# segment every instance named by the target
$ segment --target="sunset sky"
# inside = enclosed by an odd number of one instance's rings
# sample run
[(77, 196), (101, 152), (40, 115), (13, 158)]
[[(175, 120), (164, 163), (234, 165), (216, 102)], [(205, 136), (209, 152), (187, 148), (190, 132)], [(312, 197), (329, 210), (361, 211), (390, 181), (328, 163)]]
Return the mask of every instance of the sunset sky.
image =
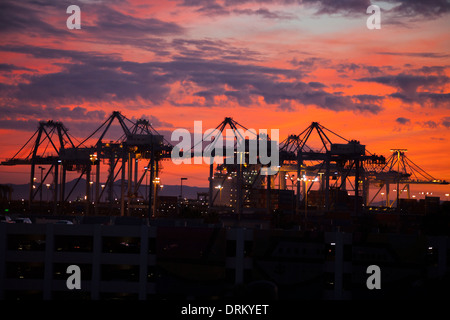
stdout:
[[(164, 1), (114, 0), (30, 1), (2, 0), (0, 6), (0, 161), (13, 156), (35, 131), (39, 120), (61, 120), (75, 138), (82, 140), (92, 132), (116, 109), (130, 119), (148, 118), (155, 128), (168, 138), (175, 128), (193, 129), (194, 121), (203, 120), (203, 129), (215, 127), (227, 116), (250, 128), (261, 129), (279, 129), (281, 141), (289, 134), (299, 134), (314, 120), (348, 139), (358, 140), (373, 153), (389, 156), (390, 148), (407, 148), (409, 158), (436, 178), (450, 180), (450, 38), (450, 2), (445, 0), (371, 0), (170, 0)], [(167, 184), (178, 184), (180, 175), (188, 177), (187, 185), (207, 186), (208, 169), (204, 166), (177, 166), (165, 161), (161, 179)], [(0, 167), (0, 183), (28, 183), (27, 167)], [(368, 30), (366, 8), (372, 4), (381, 7), (381, 30)], [(66, 25), (68, 5), (81, 7), (81, 30), (69, 30)], [(438, 190), (448, 194), (450, 188), (446, 185)]]

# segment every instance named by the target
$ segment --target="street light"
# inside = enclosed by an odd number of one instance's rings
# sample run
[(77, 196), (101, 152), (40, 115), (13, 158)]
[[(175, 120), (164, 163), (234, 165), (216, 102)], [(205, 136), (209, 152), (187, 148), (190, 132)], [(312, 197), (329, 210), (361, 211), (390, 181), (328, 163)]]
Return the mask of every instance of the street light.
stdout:
[[(102, 190), (102, 195), (105, 187), (105, 184), (102, 184), (101, 186)], [(99, 198), (99, 202), (102, 202), (100, 200)]]
[[(160, 183), (160, 178), (156, 176), (152, 182), (154, 184), (153, 193), (153, 201), (152, 208), (153, 206), (153, 211), (152, 215), (155, 216), (156, 212), (156, 207), (157, 201), (156, 196), (157, 198), (157, 188), (159, 187)], [(151, 205), (149, 202), (149, 206)]]
[(302, 179), (305, 183), (305, 224), (306, 222), (307, 217), (307, 213), (308, 191), (308, 182), (316, 182), (320, 180), (316, 177), (312, 180), (307, 178), (306, 175), (303, 175), (303, 179)]
[[(49, 190), (51, 185), (50, 184), (46, 184), (47, 189), (48, 191)], [(48, 196), (49, 195), (47, 190), (47, 202), (49, 201)]]
[(93, 183), (95, 182), (91, 181), (88, 183), (90, 184), (91, 194), (91, 200), (90, 198), (91, 202), (94, 197)]
[(224, 186), (219, 185), (214, 188), (219, 189), (219, 197), (220, 199), (219, 200), (221, 201), (221, 194), (223, 187)]

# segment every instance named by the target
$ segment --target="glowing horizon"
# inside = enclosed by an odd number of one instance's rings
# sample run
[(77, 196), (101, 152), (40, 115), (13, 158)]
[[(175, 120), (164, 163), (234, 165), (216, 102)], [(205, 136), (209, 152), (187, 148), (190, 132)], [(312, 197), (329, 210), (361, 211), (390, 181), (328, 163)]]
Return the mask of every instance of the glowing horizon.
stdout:
[[(280, 129), (280, 141), (290, 134), (298, 134), (314, 120), (348, 139), (357, 140), (373, 153), (388, 156), (391, 148), (406, 148), (410, 158), (436, 179), (450, 180), (449, 158), (450, 102), (450, 44), (448, 39), (450, 4), (444, 1), (427, 2), (398, 0), (350, 2), (346, 1), (228, 0), (205, 1), (201, 0), (135, 1), (68, 1), (21, 1), (5, 1), (1, 4), (0, 87), (0, 160), (12, 157), (32, 135), (40, 120), (62, 121), (74, 137), (82, 141), (116, 109), (131, 119), (147, 118), (167, 139), (177, 127), (192, 130), (194, 121), (202, 120), (205, 128), (214, 128), (227, 116), (250, 128)], [(161, 176), (165, 184), (178, 184), (181, 173), (191, 178), (185, 184), (206, 186), (208, 173), (204, 166), (179, 167), (164, 161)], [(28, 183), (25, 167), (2, 167), (0, 171), (0, 183)], [(366, 8), (371, 4), (377, 4), (382, 8), (381, 30), (368, 30)], [(66, 7), (75, 3), (81, 7), (81, 30), (68, 30)], [(439, 186), (440, 193), (449, 194), (449, 187)]]

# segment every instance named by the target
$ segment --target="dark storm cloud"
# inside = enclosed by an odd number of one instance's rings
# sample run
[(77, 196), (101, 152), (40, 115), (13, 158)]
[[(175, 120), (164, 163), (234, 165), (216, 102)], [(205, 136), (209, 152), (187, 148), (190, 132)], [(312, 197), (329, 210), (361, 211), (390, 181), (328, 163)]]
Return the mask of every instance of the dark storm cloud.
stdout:
[(430, 101), (436, 105), (447, 104), (449, 101), (450, 94), (444, 93), (425, 91), (423, 90), (442, 91), (449, 81), (448, 77), (444, 75), (417, 75), (400, 73), (402, 74), (374, 77), (365, 77), (356, 80), (359, 81), (374, 82), (390, 86), (397, 89), (397, 92), (391, 94), (391, 97), (397, 98), (409, 103), (416, 102), (420, 103), (426, 100)]
[(198, 59), (179, 57), (167, 62), (153, 62), (141, 63), (124, 61), (117, 57), (88, 52), (30, 47), (10, 47), (4, 46), (0, 49), (31, 54), (35, 57), (51, 59), (64, 57), (71, 59), (72, 63), (59, 63), (60, 71), (47, 74), (38, 74), (26, 75), (26, 81), (15, 86), (4, 85), (0, 92), (4, 98), (6, 94), (21, 103), (50, 104), (81, 104), (85, 102), (93, 103), (102, 101), (109, 102), (136, 100), (141, 98), (158, 105), (166, 101), (181, 103), (184, 97), (174, 98), (170, 95), (170, 85), (176, 83), (191, 83), (195, 88), (192, 95), (205, 98), (204, 107), (214, 106), (215, 97), (224, 96), (243, 105), (258, 104), (256, 97), (263, 97), (266, 103), (280, 105), (289, 101), (335, 111), (349, 111), (377, 113), (383, 109), (377, 100), (357, 99), (337, 93), (331, 93), (324, 90), (325, 84), (318, 82), (303, 82), (298, 80), (298, 70), (266, 67), (250, 64), (242, 64), (231, 61)]
[(193, 60), (184, 59), (165, 63), (163, 69), (170, 70), (169, 78), (183, 76), (185, 80), (189, 80), (203, 87), (209, 87), (207, 91), (203, 90), (196, 93), (196, 95), (204, 97), (210, 105), (213, 101), (213, 97), (221, 95), (225, 86), (231, 87), (234, 91), (233, 95), (237, 97), (236, 92), (239, 91), (239, 100), (249, 102), (253, 97), (262, 96), (267, 104), (279, 104), (287, 100), (306, 105), (314, 105), (326, 109), (337, 111), (349, 110), (374, 113), (378, 113), (381, 109), (379, 105), (355, 103), (351, 97), (334, 94), (322, 90), (323, 84), (316, 82), (307, 83), (299, 81), (284, 81), (285, 78), (289, 79), (292, 73), (290, 70), (232, 63), (227, 63), (215, 61)]
[[(341, 1), (333, 0), (221, 0), (223, 1), (217, 0), (184, 0), (180, 1), (181, 6), (198, 7), (198, 12), (204, 12), (220, 14), (228, 14), (232, 8), (249, 3), (263, 5), (277, 4), (286, 5), (305, 5), (316, 9), (316, 14), (352, 13), (365, 14), (366, 9), (370, 4), (370, 0), (339, 0)], [(279, 18), (281, 17), (271, 12), (265, 17), (275, 18)], [(290, 15), (287, 15), (282, 18), (292, 19)], [(262, 11), (261, 14), (265, 14)]]
[[(127, 4), (125, 0), (117, 1), (97, 1), (77, 3), (69, 0), (50, 1), (33, 1), (25, 0), (21, 1), (3, 0), (0, 4), (0, 32), (19, 31), (24, 31), (43, 35), (42, 32), (51, 33), (61, 36), (64, 34), (69, 35), (76, 36), (76, 33), (69, 31), (66, 27), (65, 20), (69, 15), (65, 12), (69, 5), (76, 4), (80, 6), (83, 18), (83, 12), (88, 12), (96, 18), (87, 22), (82, 18), (82, 29), (92, 32), (107, 36), (113, 39), (113, 35), (120, 38), (132, 36), (138, 38), (151, 35), (160, 36), (182, 34), (185, 29), (175, 23), (163, 21), (153, 17), (147, 18), (140, 18), (125, 14), (113, 9), (115, 3)], [(61, 17), (62, 26), (54, 26), (47, 23), (49, 16)]]
[[(0, 34), (11, 32), (26, 32), (28, 34), (40, 35), (45, 34), (50, 34), (60, 36), (62, 36), (70, 34), (67, 28), (56, 28), (48, 23), (42, 17), (43, 14), (48, 14), (47, 9), (42, 6), (32, 2), (26, 1), (2, 1), (0, 4)], [(61, 10), (65, 13), (66, 7), (61, 6)]]
[(25, 67), (19, 67), (12, 64), (8, 64), (0, 63), (0, 72), (4, 72), (21, 71), (36, 71)]
[(195, 96), (199, 97), (203, 97), (205, 100), (205, 106), (213, 106), (215, 105), (214, 98), (223, 94), (224, 94), (224, 90), (220, 89), (221, 88), (217, 88), (215, 89), (199, 91), (193, 94)]
[(231, 100), (232, 100), (236, 101), (239, 105), (244, 106), (250, 106), (253, 102), (251, 98), (251, 96), (248, 90), (237, 90), (233, 91), (228, 91), (224, 92), (225, 95)]
[[(103, 43), (109, 45), (115, 44), (121, 46), (128, 45), (147, 50), (161, 56), (166, 56), (170, 55), (170, 41), (166, 40), (165, 37), (185, 35), (185, 28), (174, 22), (164, 21), (153, 17), (145, 18), (141, 18), (115, 10), (108, 2), (83, 6), (83, 10), (87, 11), (95, 17), (94, 21), (87, 25), (83, 25), (82, 29), (85, 31), (81, 40), (88, 42)], [(78, 33), (72, 33), (76, 36)]]
[(421, 68), (415, 69), (413, 71), (418, 73), (425, 74), (434, 74), (443, 75), (445, 71), (447, 68), (447, 66), (422, 66)]
[(335, 93), (330, 93), (321, 89), (317, 89), (307, 83), (301, 82), (279, 82), (274, 84), (269, 81), (259, 81), (253, 84), (255, 90), (252, 92), (257, 92), (268, 104), (279, 104), (287, 100), (297, 102), (304, 105), (314, 105), (320, 108), (335, 111), (352, 111), (367, 112), (375, 114), (381, 111), (382, 107), (374, 104), (356, 103), (354, 101), (351, 97)]
[(441, 120), (443, 121), (441, 122), (444, 127), (449, 128), (450, 128), (450, 115), (449, 117), (445, 117)]
[(450, 108), (450, 93), (426, 93), (428, 92), (422, 93), (423, 92), (419, 93), (419, 97), (426, 100), (429, 100), (436, 105), (446, 106), (446, 107)]
[[(366, 14), (367, 7), (371, 5), (371, 0), (337, 0), (304, 0), (299, 2), (317, 8), (317, 14), (334, 14), (338, 13), (345, 14)], [(287, 0), (286, 2), (291, 2)]]
[(143, 36), (152, 35), (157, 36), (178, 35), (184, 33), (184, 28), (175, 23), (163, 21), (155, 18), (139, 18), (129, 15), (124, 14), (113, 9), (105, 5), (96, 7), (97, 19), (95, 26), (88, 26), (88, 32), (106, 33), (120, 37), (130, 37), (130, 35), (135, 38), (139, 38)]
[[(372, 4), (380, 4), (376, 1), (366, 0), (179, 0), (181, 6), (196, 7), (198, 12), (213, 15), (223, 15), (228, 14), (235, 8), (249, 3), (267, 6), (271, 4), (282, 5), (302, 5), (314, 9), (317, 15), (326, 15), (339, 14), (349, 16), (364, 16), (368, 7)], [(392, 19), (402, 17), (411, 18), (423, 18), (438, 17), (450, 13), (450, 2), (446, 0), (386, 0), (394, 6), (389, 10), (383, 10), (389, 15), (389, 19), (384, 21), (391, 23), (403, 24), (403, 22)], [(277, 18), (281, 18), (272, 12), (269, 12), (266, 17)], [(283, 18), (291, 19), (289, 14)], [(254, 14), (250, 10), (248, 14)]]
[(0, 120), (11, 119), (19, 117), (29, 117), (38, 118), (42, 120), (61, 118), (65, 119), (86, 120), (100, 120), (104, 119), (106, 115), (104, 111), (100, 110), (88, 111), (86, 108), (78, 106), (73, 108), (65, 107), (44, 107), (39, 105), (23, 104), (15, 105), (0, 105)]
[(400, 117), (395, 120), (395, 121), (400, 124), (403, 125), (409, 124), (410, 123), (410, 119), (402, 117)]
[(218, 85), (222, 85), (226, 84), (237, 90), (248, 88), (250, 86), (254, 86), (260, 81), (264, 82), (268, 81), (276, 84), (282, 77), (289, 77), (293, 74), (292, 70), (260, 66), (251, 64), (241, 64), (233, 62), (213, 60), (209, 60), (189, 58), (182, 58), (180, 57), (168, 62), (158, 62), (150, 63), (151, 67), (159, 68), (165, 71), (165, 80), (186, 80), (191, 81), (202, 87), (213, 89)]
[(358, 110), (359, 112), (366, 113), (377, 114), (383, 110), (383, 107), (379, 105), (375, 104), (363, 104), (359, 103), (361, 104), (355, 104), (355, 110)]
[(183, 5), (194, 7), (198, 7), (197, 12), (207, 15), (220, 16), (233, 14), (242, 15), (249, 15), (261, 17), (265, 19), (291, 20), (297, 18), (296, 16), (288, 12), (276, 11), (272, 11), (266, 8), (251, 9), (247, 8), (243, 9), (231, 9), (235, 5), (230, 5), (226, 3), (219, 3), (215, 1), (211, 1), (203, 2), (188, 2)]
[(354, 95), (353, 98), (355, 98), (359, 100), (360, 102), (369, 103), (373, 103), (378, 104), (382, 103), (385, 97), (384, 96), (365, 94), (361, 94), (363, 95)]
[(98, 62), (110, 60), (118, 60), (120, 57), (110, 54), (101, 54), (97, 52), (80, 51), (72, 50), (57, 49), (41, 47), (29, 45), (4, 45), (0, 47), (0, 51), (19, 53), (30, 55), (36, 58), (43, 59), (70, 59), (74, 62), (86, 61), (88, 60), (92, 62)]
[(431, 121), (431, 120), (429, 121), (419, 122), (420, 125), (425, 128), (433, 129), (438, 127), (438, 125), (435, 121)]
[(344, 64), (339, 64), (336, 66), (336, 70), (341, 73), (346, 73), (350, 71), (352, 72), (356, 72), (357, 71), (361, 68), (360, 65), (353, 63), (346, 63)]
[(251, 50), (247, 48), (241, 48), (234, 46), (226, 41), (214, 39), (183, 39), (177, 38), (171, 41), (172, 48), (175, 49), (177, 54), (185, 58), (199, 58), (208, 59), (212, 58), (220, 60), (258, 61), (261, 53)]
[(294, 57), (294, 58), (289, 61), (288, 61), (292, 66), (296, 67), (297, 72), (297, 76), (299, 79), (304, 77), (310, 74), (314, 71), (320, 68), (329, 68), (332, 63), (332, 61), (328, 59), (321, 58), (315, 57), (310, 57), (303, 59), (300, 60)]
[(92, 35), (92, 38), (82, 39), (88, 42), (97, 42), (109, 45), (117, 45), (122, 46), (129, 45), (137, 48), (141, 48), (154, 53), (160, 56), (166, 56), (170, 55), (170, 42), (165, 39), (166, 36), (182, 35), (185, 29), (175, 23), (163, 21), (155, 18), (141, 19), (125, 15), (111, 9), (107, 9), (106, 12), (99, 10), (98, 21), (96, 25), (85, 28), (89, 35)]
[(447, 0), (425, 0), (427, 1), (419, 0), (388, 0), (386, 1), (392, 3), (396, 6), (392, 9), (390, 11), (394, 13), (398, 16), (415, 17), (419, 15), (422, 16), (431, 18), (450, 13), (450, 2)]
[(381, 52), (376, 52), (376, 54), (383, 55), (405, 56), (410, 57), (433, 58), (446, 58), (450, 57), (450, 55), (448, 54), (433, 52), (391, 52), (379, 51)]
[(328, 86), (324, 84), (319, 82), (309, 82), (308, 85), (312, 88), (317, 89), (321, 88), (325, 88)]
[(390, 66), (375, 66), (363, 64), (347, 63), (341, 63), (334, 66), (334, 67), (338, 73), (342, 74), (346, 76), (350, 72), (354, 73), (359, 72), (364, 72), (369, 74), (370, 75), (375, 75), (384, 73), (390, 71), (392, 71), (394, 68)]
[(9, 86), (3, 90), (13, 91), (13, 96), (21, 101), (41, 103), (80, 104), (87, 101), (109, 101), (142, 98), (147, 99), (156, 104), (162, 102), (169, 92), (165, 79), (156, 73), (160, 71), (149, 64), (123, 61), (114, 56), (102, 55), (94, 53), (32, 47), (12, 47), (2, 46), (0, 50), (27, 53), (39, 58), (53, 59), (65, 57), (71, 59), (73, 63), (59, 64), (62, 71), (46, 74), (27, 75), (26, 81), (15, 86)]
[(0, 127), (3, 129), (10, 129), (24, 131), (28, 131), (32, 132), (36, 131), (36, 130), (38, 123), (36, 120), (32, 119), (25, 120), (15, 119), (0, 119)]
[(103, 66), (87, 64), (83, 65), (68, 65), (64, 71), (50, 74), (32, 76), (28, 79), (30, 83), (23, 83), (18, 85), (18, 91), (15, 97), (37, 102), (46, 103), (50, 102), (69, 103), (92, 101), (107, 101), (133, 99), (140, 97), (147, 99), (156, 104), (160, 103), (168, 93), (168, 88), (165, 87), (159, 76), (152, 74), (150, 68), (143, 68), (138, 71), (126, 71), (134, 68), (128, 68), (117, 62), (116, 67), (112, 66)]
[(213, 15), (215, 16), (222, 15), (226, 15), (230, 14), (230, 11), (222, 5), (213, 1), (209, 1), (208, 3), (201, 5), (201, 6), (197, 11), (197, 12), (209, 15)]
[[(185, 34), (185, 29), (176, 23), (162, 20), (153, 17), (141, 18), (119, 12), (113, 8), (117, 2), (126, 3), (126, 1), (95, 1), (78, 3), (82, 13), (82, 26), (80, 32), (73, 32), (66, 27), (66, 10), (68, 6), (74, 4), (73, 1), (66, 0), (54, 1), (16, 1), (6, 0), (0, 3), (0, 33), (18, 33), (22, 36), (26, 35), (60, 39), (64, 38), (87, 42), (123, 45), (130, 45), (148, 50), (161, 55), (170, 55), (169, 42), (162, 37)], [(49, 21), (54, 20), (47, 17), (56, 17), (52, 25)], [(89, 19), (84, 16), (85, 12), (89, 13)]]
[(259, 16), (266, 19), (272, 19), (289, 20), (298, 18), (295, 15), (288, 13), (277, 11), (271, 11), (266, 8), (260, 8), (256, 10), (250, 9), (237, 9), (233, 10), (233, 13), (238, 14), (243, 14), (250, 15)]

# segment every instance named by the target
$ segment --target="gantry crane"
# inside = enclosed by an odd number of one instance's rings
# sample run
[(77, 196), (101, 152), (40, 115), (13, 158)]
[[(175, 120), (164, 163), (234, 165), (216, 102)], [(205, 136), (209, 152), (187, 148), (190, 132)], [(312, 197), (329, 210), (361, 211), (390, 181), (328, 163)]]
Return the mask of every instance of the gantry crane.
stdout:
[[(358, 140), (348, 140), (315, 121), (299, 134), (292, 134), (279, 144), (268, 136), (247, 128), (228, 116), (210, 134), (205, 136), (188, 151), (190, 157), (202, 156), (209, 153), (213, 159), (218, 138), (223, 136), (224, 130), (231, 128), (233, 143), (222, 146), (223, 162), (216, 166), (216, 170), (222, 173), (215, 180), (214, 163), (210, 163), (209, 182), (209, 209), (220, 203), (223, 186), (227, 183), (232, 185), (233, 203), (227, 203), (239, 217), (244, 206), (251, 206), (250, 198), (253, 191), (266, 189), (266, 210), (271, 213), (271, 191), (275, 186), (275, 179), (279, 178), (278, 189), (289, 189), (288, 182), (295, 195), (295, 209), (299, 212), (302, 200), (306, 211), (308, 206), (308, 195), (315, 183), (319, 182), (320, 207), (326, 211), (332, 210), (336, 191), (353, 192), (355, 199), (355, 213), (359, 212), (361, 206), (360, 195), (366, 205), (370, 205), (382, 189), (386, 185), (386, 205), (392, 207), (399, 199), (400, 190), (406, 190), (410, 197), (409, 184), (448, 184), (445, 180), (436, 179), (406, 157), (407, 149), (392, 149), (389, 159), (370, 153)], [(112, 208), (114, 204), (114, 184), (121, 173), (120, 211), (121, 215), (127, 214), (139, 197), (139, 188), (146, 175), (150, 175), (150, 184), (148, 212), (149, 217), (155, 214), (161, 160), (170, 158), (172, 151), (178, 151), (155, 130), (147, 119), (130, 120), (118, 111), (114, 111), (97, 129), (81, 142), (71, 135), (66, 127), (59, 121), (40, 121), (35, 132), (13, 157), (0, 164), (5, 166), (30, 165), (29, 203), (30, 207), (47, 183), (53, 173), (52, 187), (54, 212), (58, 213), (83, 177), (86, 181), (86, 213), (89, 213), (92, 202), (96, 214), (102, 205), (102, 195), (106, 193), (107, 206)], [(280, 161), (278, 175), (261, 175), (261, 169), (265, 166), (258, 158), (256, 163), (250, 161), (248, 149), (266, 139), (267, 153), (278, 152)], [(79, 176), (71, 190), (66, 193), (66, 171), (78, 172)], [(119, 138), (105, 139), (115, 120), (119, 123)], [(368, 201), (369, 183), (377, 183), (380, 187), (372, 200)], [(397, 198), (393, 202), (389, 198), (389, 184), (397, 184)], [(108, 175), (106, 180), (101, 178), (101, 164), (108, 164)], [(141, 176), (138, 175), (138, 164), (140, 160), (148, 161)], [(319, 147), (314, 149), (309, 145), (313, 134), (318, 137)], [(36, 165), (41, 171), (41, 178), (36, 182)], [(95, 178), (91, 180), (91, 173), (95, 168)], [(352, 188), (347, 190), (347, 181)], [(91, 197), (92, 187), (96, 191)], [(210, 142), (213, 134), (216, 139)], [(204, 148), (204, 143), (210, 144)]]
[[(77, 140), (70, 136), (67, 129), (61, 122), (53, 121), (41, 121), (37, 130), (19, 151), (12, 158), (2, 162), (1, 165), (31, 165), (30, 176), (30, 190), (29, 203), (31, 208), (34, 199), (45, 183), (49, 174), (53, 171), (53, 192), (54, 214), (58, 213), (58, 207), (67, 201), (81, 179), (85, 175), (86, 187), (85, 199), (86, 203), (86, 213), (89, 213), (92, 202), (96, 214), (103, 194), (107, 189), (109, 206), (113, 204), (114, 183), (119, 173), (122, 174), (121, 184), (120, 209), (121, 215), (125, 215), (125, 200), (128, 199), (128, 210), (130, 206), (130, 200), (136, 197), (138, 188), (146, 173), (151, 171), (151, 182), (158, 173), (158, 161), (170, 157), (172, 145), (163, 139), (146, 119), (140, 119), (135, 122), (127, 118), (118, 111), (114, 111), (93, 133), (76, 145), (72, 142)], [(79, 175), (74, 185), (67, 195), (65, 193), (66, 171), (77, 171)], [(105, 141), (106, 136), (115, 120), (119, 122), (121, 133), (119, 138)], [(51, 166), (40, 180), (36, 189), (35, 165), (47, 165)], [(139, 159), (149, 159), (149, 164), (142, 177), (138, 179), (138, 168), (137, 163)], [(152, 198), (154, 193), (153, 182), (150, 187), (148, 212), (150, 217), (154, 212), (154, 204)], [(101, 166), (102, 162), (107, 162), (109, 167), (107, 180), (103, 184), (101, 178)], [(135, 165), (134, 191), (132, 187), (133, 161)], [(91, 178), (91, 171), (95, 167), (95, 185)], [(58, 186), (59, 176), (59, 167), (62, 167), (61, 184)], [(91, 187), (95, 187), (95, 194), (91, 200)], [(128, 180), (125, 179), (126, 167), (128, 165)], [(128, 183), (128, 193), (125, 193), (125, 183)], [(43, 174), (44, 167), (39, 167)], [(120, 169), (116, 169), (120, 161)]]
[[(369, 163), (384, 163), (385, 157), (369, 153), (365, 147), (355, 140), (349, 140), (330, 130), (317, 122), (313, 122), (298, 135), (289, 135), (280, 145), (280, 159), (282, 164), (280, 169), (279, 184), (280, 188), (286, 188), (286, 180), (291, 180), (296, 187), (296, 208), (298, 213), (301, 207), (299, 203), (303, 200), (307, 209), (308, 194), (316, 181), (320, 183), (320, 198), (322, 203), (320, 207), (328, 211), (332, 209), (333, 198), (330, 194), (331, 189), (347, 191), (346, 186), (348, 180), (353, 188), (355, 200), (355, 213), (359, 212), (361, 205), (359, 197), (361, 191), (364, 199), (368, 192), (368, 184), (366, 183), (364, 166)], [(307, 144), (314, 131), (319, 138), (320, 144), (319, 149), (313, 149)], [(330, 186), (330, 177), (335, 181), (334, 186)], [(354, 182), (348, 179), (354, 175)], [(288, 172), (296, 172), (292, 177)], [(303, 192), (300, 191), (303, 186)], [(333, 137), (334, 141), (329, 138)]]
[[(196, 142), (188, 152), (190, 157), (194, 157), (210, 155), (209, 186), (208, 199), (209, 209), (211, 210), (216, 206), (230, 207), (239, 219), (244, 207), (249, 205), (251, 192), (256, 189), (260, 189), (267, 185), (268, 192), (267, 197), (267, 210), (270, 211), (270, 176), (261, 175), (261, 169), (270, 165), (261, 163), (259, 149), (261, 145), (267, 146), (266, 155), (272, 152), (278, 152), (278, 141), (272, 141), (267, 134), (258, 134), (255, 130), (249, 129), (231, 118), (227, 116), (214, 130), (202, 137), (201, 141)], [(232, 198), (233, 203), (220, 203), (224, 186), (228, 186), (228, 196)], [(230, 143), (217, 146), (217, 142), (221, 139), (234, 139)], [(221, 151), (220, 160), (216, 159), (219, 155), (214, 154), (218, 147)], [(233, 136), (223, 135), (229, 130), (231, 130)], [(174, 152), (180, 152), (175, 146)], [(214, 165), (218, 174), (219, 175), (215, 175)], [(251, 147), (255, 153), (249, 152)], [(206, 147), (202, 146), (206, 143), (209, 143)], [(264, 140), (265, 144), (259, 144)], [(215, 164), (214, 159), (219, 162)], [(254, 155), (254, 159), (249, 158)]]
[[(406, 156), (407, 149), (398, 148), (396, 149), (390, 149), (391, 155), (387, 160), (384, 166), (372, 172), (371, 177), (371, 183), (378, 184), (379, 188), (369, 204), (370, 205), (385, 186), (386, 190), (386, 207), (393, 207), (395, 203), (398, 208), (401, 191), (407, 191), (407, 198), (410, 199), (410, 184), (448, 184), (447, 181), (435, 178), (428, 173)], [(390, 184), (396, 184), (396, 197), (392, 202), (389, 196), (390, 192)], [(402, 189), (399, 185), (403, 185)]]
[[(54, 212), (58, 212), (58, 203), (64, 200), (66, 172), (67, 168), (61, 160), (67, 149), (75, 147), (73, 140), (67, 129), (62, 122), (50, 120), (48, 121), (39, 121), (37, 130), (12, 158), (2, 162), (1, 165), (9, 166), (20, 165), (30, 165), (29, 205), (31, 209), (32, 204), (38, 193), (42, 194), (42, 190), (46, 184), (51, 173), (53, 173), (53, 194)], [(41, 178), (38, 183), (35, 176), (36, 166), (37, 164), (41, 170)], [(43, 172), (46, 168), (44, 165), (49, 167), (44, 176)], [(59, 174), (61, 174), (61, 183), (59, 186)]]

